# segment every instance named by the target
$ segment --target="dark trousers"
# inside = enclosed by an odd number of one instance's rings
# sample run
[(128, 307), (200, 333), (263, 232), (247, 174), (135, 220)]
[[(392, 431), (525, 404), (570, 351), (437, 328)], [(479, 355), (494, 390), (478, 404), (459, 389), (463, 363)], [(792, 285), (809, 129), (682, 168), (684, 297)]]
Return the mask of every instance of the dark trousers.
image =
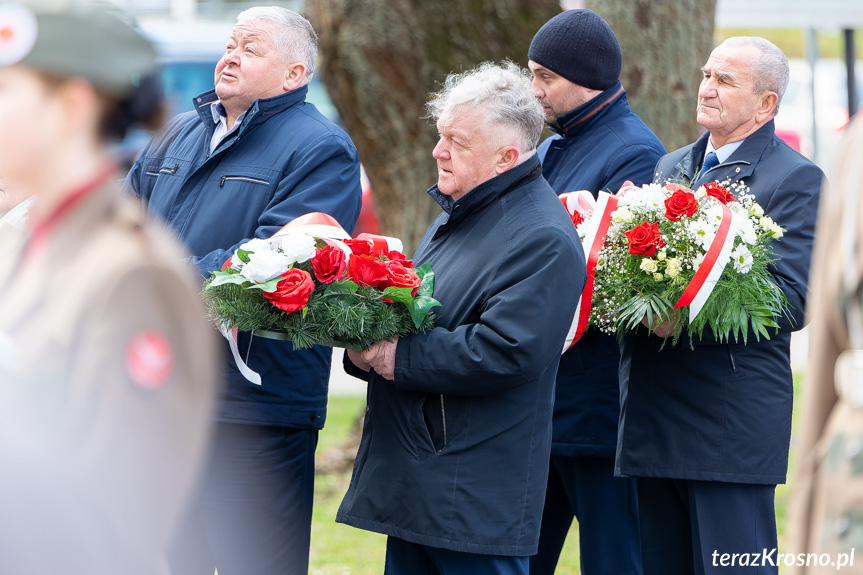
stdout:
[(554, 572), (573, 518), (579, 521), (579, 534), (581, 573), (585, 575), (642, 575), (638, 520), (638, 508), (635, 479), (614, 477), (614, 458), (551, 456), (548, 484), (542, 522), (538, 554), (530, 558), (530, 575), (550, 575)]
[(528, 575), (528, 557), (486, 555), (454, 551), (416, 544), (390, 536), (387, 540), (386, 559), (384, 575)]
[(220, 575), (307, 575), (314, 487), (314, 457), (318, 431), (268, 426), (218, 423), (208, 463), (205, 467), (199, 491), (178, 532), (169, 555), (173, 575), (212, 575), (217, 567)]
[[(645, 575), (753, 575), (778, 574), (778, 566), (762, 565), (764, 555), (777, 547), (777, 537), (774, 504), (775, 485), (758, 485), (658, 478), (637, 478), (643, 558)], [(732, 554), (739, 554), (733, 566), (730, 560)], [(758, 554), (757, 566), (753, 566), (754, 554)], [(747, 565), (740, 567), (744, 554)]]

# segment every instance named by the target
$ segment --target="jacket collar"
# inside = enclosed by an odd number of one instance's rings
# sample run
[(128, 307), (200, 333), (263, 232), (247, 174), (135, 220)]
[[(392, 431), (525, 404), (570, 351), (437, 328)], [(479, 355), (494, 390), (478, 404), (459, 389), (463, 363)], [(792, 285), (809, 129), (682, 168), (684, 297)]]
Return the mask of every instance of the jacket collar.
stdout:
[(625, 98), (625, 92), (620, 81), (617, 81), (615, 85), (601, 93), (597, 97), (567, 113), (557, 117), (557, 126), (549, 125), (550, 129), (565, 138), (575, 136), (599, 118), (607, 114), (609, 110), (614, 108), (613, 103)]
[(440, 192), (436, 183), (426, 192), (438, 203), (449, 216), (447, 221), (451, 223), (459, 220), (474, 212), (480, 211), (491, 203), (514, 189), (539, 178), (543, 172), (538, 156), (535, 154), (524, 162), (499, 175), (482, 183), (454, 202), (451, 197)]
[[(301, 103), (305, 101), (308, 90), (308, 86), (303, 86), (292, 91), (270, 98), (256, 100), (252, 102), (241, 123), (238, 134), (240, 134), (251, 125), (257, 124), (269, 116)], [(194, 99), (195, 108), (200, 118), (211, 134), (214, 126), (211, 104), (218, 100), (214, 89), (201, 94)]]
[[(769, 143), (773, 140), (775, 132), (774, 120), (771, 120), (755, 132), (749, 135), (740, 146), (731, 155), (726, 162), (720, 164), (700, 175), (693, 185), (699, 184), (705, 181), (722, 180), (730, 176), (737, 180), (750, 176), (754, 170), (754, 166), (758, 161)], [(710, 135), (706, 130), (692, 146), (687, 155), (682, 158), (680, 165), (681, 173), (687, 181), (692, 181), (701, 165)]]

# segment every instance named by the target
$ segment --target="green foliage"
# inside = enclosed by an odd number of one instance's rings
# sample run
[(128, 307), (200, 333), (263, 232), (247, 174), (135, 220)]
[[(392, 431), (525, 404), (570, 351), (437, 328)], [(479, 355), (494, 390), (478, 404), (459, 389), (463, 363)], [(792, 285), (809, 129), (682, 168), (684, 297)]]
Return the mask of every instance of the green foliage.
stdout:
[(260, 291), (274, 291), (280, 277), (258, 286), (243, 281), (243, 275), (227, 272), (217, 272), (203, 285), (203, 294), (211, 319), (217, 323), (226, 322), (230, 328), (236, 328), (242, 331), (255, 331), (263, 336), (289, 340), (299, 349), (321, 344), (361, 350), (380, 340), (428, 331), (434, 327), (434, 316), (428, 312), (440, 303), (432, 298), (434, 276), (428, 265), (415, 269), (422, 282), (415, 298), (410, 297), (410, 288), (387, 288), (384, 292), (349, 280), (335, 281), (327, 285), (318, 282), (307, 263), (296, 266), (310, 272), (315, 282), (315, 289), (304, 309), (288, 314), (270, 304)]

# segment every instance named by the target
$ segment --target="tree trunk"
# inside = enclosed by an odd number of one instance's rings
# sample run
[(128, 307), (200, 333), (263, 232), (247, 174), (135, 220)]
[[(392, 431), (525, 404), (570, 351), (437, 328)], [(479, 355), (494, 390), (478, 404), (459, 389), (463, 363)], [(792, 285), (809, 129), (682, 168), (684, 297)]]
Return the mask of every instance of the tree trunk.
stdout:
[(438, 90), (448, 73), (467, 70), (484, 61), (500, 61), (506, 57), (525, 66), (527, 50), (533, 35), (543, 23), (559, 11), (558, 2), (551, 0), (306, 0), (306, 13), (319, 35), (321, 76), (338, 111), (343, 125), (355, 143), (373, 188), (382, 232), (403, 239), (407, 255), (411, 254), (440, 208), (425, 192), (437, 179), (436, 164), (431, 154), (438, 138), (435, 126), (427, 120), (424, 106), (429, 94)]
[(701, 77), (700, 68), (705, 64), (713, 46), (713, 35), (716, 0), (586, 0), (585, 7), (595, 11), (607, 21), (616, 35), (621, 46), (623, 56), (622, 83), (627, 92), (632, 108), (660, 139), (670, 152), (694, 141), (701, 130), (696, 122), (697, 92)]

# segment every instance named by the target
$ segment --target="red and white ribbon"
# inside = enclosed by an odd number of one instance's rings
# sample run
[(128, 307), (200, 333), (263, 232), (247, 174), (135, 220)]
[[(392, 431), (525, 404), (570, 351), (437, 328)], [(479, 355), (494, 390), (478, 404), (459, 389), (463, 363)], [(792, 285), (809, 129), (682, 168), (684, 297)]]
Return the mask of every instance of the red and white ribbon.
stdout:
[(261, 385), (262, 383), (260, 374), (249, 368), (239, 353), (237, 340), (238, 336), (238, 332), (237, 328), (230, 329), (224, 324), (220, 324), (219, 329), (221, 333), (227, 340), (233, 357), (240, 373), (249, 381), (257, 385)]
[(355, 238), (358, 240), (363, 240), (370, 241), (373, 246), (373, 253), (386, 253), (390, 251), (396, 251), (403, 254), (403, 244), (400, 239), (392, 237), (365, 233), (361, 233)]
[(559, 195), (559, 198), (571, 216), (578, 212), (585, 220), (589, 219), (596, 207), (596, 201), (591, 192), (584, 190), (579, 191), (567, 192)]
[[(598, 259), (606, 238), (611, 219), (611, 213), (617, 209), (618, 200), (616, 196), (605, 192), (599, 192), (598, 196), (589, 219), (584, 223), (585, 235), (582, 241), (587, 267), (587, 279), (584, 289), (581, 294), (572, 324), (565, 341), (562, 353), (570, 349), (583, 335), (589, 322), (594, 283)], [(588, 193), (590, 199), (586, 200), (583, 192), (569, 192), (576, 195), (576, 199), (563, 198), (568, 194), (561, 194), (561, 198), (568, 210), (571, 201), (575, 209), (589, 203), (594, 198)]]
[(737, 216), (728, 206), (722, 204), (722, 215), (719, 226), (701, 264), (674, 307), (675, 309), (689, 305), (689, 322), (692, 323), (707, 301), (730, 258), (730, 254), (737, 234), (738, 224)]

